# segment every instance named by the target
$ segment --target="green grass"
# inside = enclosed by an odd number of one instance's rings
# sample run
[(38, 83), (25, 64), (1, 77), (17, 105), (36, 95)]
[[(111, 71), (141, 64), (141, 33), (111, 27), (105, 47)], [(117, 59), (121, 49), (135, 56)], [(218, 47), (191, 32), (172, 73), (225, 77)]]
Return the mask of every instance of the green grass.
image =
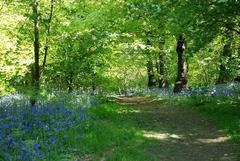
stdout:
[[(63, 155), (61, 161), (90, 160), (99, 161), (103, 160), (110, 161), (154, 161), (158, 160), (158, 156), (151, 154), (151, 147), (155, 147), (157, 149), (162, 148), (160, 144), (156, 139), (143, 137), (144, 130), (138, 126), (138, 121), (140, 118), (142, 122), (149, 122), (148, 118), (143, 114), (133, 108), (128, 108), (112, 102), (106, 102), (95, 107), (92, 107), (88, 109), (89, 120), (80, 131), (69, 131), (68, 133), (69, 137), (67, 142), (74, 146)], [(197, 111), (205, 115), (216, 122), (228, 135), (232, 137), (232, 141), (240, 145), (240, 114), (239, 99), (236, 97), (177, 97), (175, 98), (161, 101), (161, 103), (174, 105), (185, 108), (187, 107)], [(155, 129), (154, 124), (148, 124), (150, 129)]]
[(84, 158), (91, 158), (90, 160), (98, 161), (104, 158), (108, 161), (146, 161), (157, 160), (150, 153), (147, 149), (147, 147), (152, 146), (160, 146), (156, 145), (156, 141), (143, 137), (141, 130), (137, 128), (135, 122), (129, 117), (125, 117), (125, 115), (130, 115), (136, 111), (129, 109), (124, 108), (118, 104), (112, 103), (106, 103), (97, 107), (89, 109), (89, 114), (92, 118), (92, 122), (91, 126), (87, 127), (80, 137), (76, 142), (78, 142), (77, 149), (81, 150), (75, 154), (71, 154), (76, 158), (80, 158), (84, 160)]

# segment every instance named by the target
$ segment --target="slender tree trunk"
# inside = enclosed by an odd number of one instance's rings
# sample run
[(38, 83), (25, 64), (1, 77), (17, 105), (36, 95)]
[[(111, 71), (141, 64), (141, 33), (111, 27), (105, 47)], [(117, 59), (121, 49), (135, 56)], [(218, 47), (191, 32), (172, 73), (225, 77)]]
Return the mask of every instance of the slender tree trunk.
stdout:
[(48, 53), (50, 40), (49, 40), (51, 33), (51, 23), (53, 15), (54, 4), (54, 0), (51, 0), (50, 8), (49, 19), (48, 17), (47, 28), (47, 34), (45, 40), (44, 55), (43, 63), (42, 66), (41, 73), (42, 73), (46, 64), (47, 57)]
[[(236, 72), (237, 74), (235, 77), (234, 81), (236, 81), (240, 83), (240, 54), (237, 56), (238, 61), (237, 59), (236, 63), (237, 62), (236, 64), (238, 64), (238, 67)], [(240, 48), (240, 46), (237, 50), (238, 53), (240, 53)]]
[(148, 77), (148, 87), (151, 88), (156, 86), (155, 76), (154, 73), (153, 67), (153, 63), (150, 59), (147, 63), (147, 67)]
[(95, 85), (92, 85), (92, 88), (91, 95), (95, 95), (96, 87)]
[[(150, 53), (148, 53), (149, 55), (149, 60), (147, 62), (147, 66), (146, 64), (147, 68), (148, 80), (148, 88), (152, 88), (156, 86), (155, 74), (154, 73), (154, 67), (153, 63), (151, 59)], [(151, 44), (150, 40), (148, 38), (147, 40), (147, 45), (150, 46)]]
[(183, 34), (181, 34), (178, 39), (177, 45), (177, 49), (176, 49), (178, 56), (178, 67), (177, 78), (175, 83), (174, 92), (177, 93), (182, 91), (182, 89), (186, 88), (188, 80), (188, 63), (186, 53), (184, 52), (186, 48), (186, 40)]
[(40, 87), (40, 74), (39, 57), (40, 48), (39, 35), (39, 21), (38, 8), (38, 4), (37, 0), (33, 0), (32, 8), (33, 12), (34, 24), (34, 64), (32, 72), (33, 72), (32, 76), (32, 84), (34, 91), (34, 96), (33, 96), (30, 101), (33, 106), (36, 102), (36, 98), (38, 95)]
[(220, 59), (220, 66), (219, 75), (218, 79), (216, 83), (217, 84), (227, 83), (230, 79), (230, 77), (229, 72), (230, 72), (227, 67), (227, 63), (230, 63), (225, 60), (230, 60), (232, 54), (230, 53), (232, 53), (231, 48), (231, 44), (229, 41), (228, 43), (224, 45), (223, 51), (222, 55)]
[(70, 72), (69, 76), (67, 77), (67, 81), (68, 93), (72, 93), (73, 89), (73, 72)]

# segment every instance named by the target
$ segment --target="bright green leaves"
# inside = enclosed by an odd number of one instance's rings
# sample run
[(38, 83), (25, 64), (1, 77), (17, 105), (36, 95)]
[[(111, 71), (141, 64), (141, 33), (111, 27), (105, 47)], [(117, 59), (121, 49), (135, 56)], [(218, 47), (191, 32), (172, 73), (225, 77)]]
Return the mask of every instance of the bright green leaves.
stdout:
[[(239, 15), (240, 2), (232, 0), (192, 1), (186, 0), (181, 1), (139, 0), (85, 0), (81, 1), (71, 0), (54, 0), (54, 7), (50, 30), (51, 34), (47, 33), (49, 22), (50, 4), (49, 0), (39, 0), (40, 42), (40, 64), (43, 63), (46, 38), (47, 36), (49, 48), (45, 69), (42, 74), (41, 81), (44, 88), (52, 88), (67, 89), (69, 84), (69, 78), (74, 89), (85, 88), (98, 88), (110, 90), (118, 90), (118, 87), (123, 88), (145, 87), (147, 80), (147, 74), (146, 63), (151, 58), (155, 67), (158, 62), (159, 54), (164, 56), (165, 63), (164, 66), (166, 72), (165, 76), (172, 85), (175, 79), (177, 62), (176, 45), (176, 39), (181, 33), (185, 33), (187, 40), (187, 53), (190, 63), (190, 85), (197, 86), (211, 84), (215, 82), (218, 77), (221, 63), (226, 64), (229, 69), (231, 80), (236, 77), (239, 70), (239, 49), (240, 13)], [(30, 80), (31, 76), (31, 65), (33, 62), (33, 19), (32, 14), (31, 1), (27, 0), (19, 1), (0, 1), (0, 75), (1, 81), (8, 86), (16, 86), (21, 85), (26, 87)], [(231, 39), (232, 56), (226, 58), (226, 62), (220, 61), (222, 56), (223, 48), (228, 39)], [(231, 38), (229, 32), (233, 35)]]

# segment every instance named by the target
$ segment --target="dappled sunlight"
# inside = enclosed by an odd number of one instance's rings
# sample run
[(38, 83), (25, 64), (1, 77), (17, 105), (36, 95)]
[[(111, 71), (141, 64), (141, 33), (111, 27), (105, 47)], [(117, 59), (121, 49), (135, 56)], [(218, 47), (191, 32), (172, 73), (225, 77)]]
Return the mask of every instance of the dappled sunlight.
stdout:
[[(191, 140), (189, 136), (193, 136), (193, 134), (189, 134), (185, 136), (183, 135), (176, 134), (165, 132), (166, 133), (162, 132), (163, 133), (159, 132), (147, 131), (144, 130), (143, 132), (143, 136), (147, 138), (151, 138), (159, 140), (168, 140), (170, 141), (171, 139), (176, 140), (186, 140), (190, 139)], [(192, 145), (193, 144), (213, 144), (222, 143), (226, 142), (230, 140), (230, 137), (220, 136), (219, 137), (213, 138), (196, 138), (195, 142), (194, 140), (190, 141)]]
[(151, 131), (143, 131), (143, 136), (147, 138), (152, 138), (160, 140), (176, 139), (183, 139), (185, 138), (181, 135), (166, 133), (159, 133)]
[(116, 97), (116, 98), (119, 104), (120, 103), (122, 105), (129, 105), (144, 104), (152, 103), (156, 102), (156, 100), (150, 99), (147, 98), (134, 96), (135, 97)]
[(132, 113), (140, 113), (140, 110), (136, 110), (130, 109), (132, 110), (124, 109), (120, 109), (122, 110), (117, 110), (118, 115), (119, 114)]
[(196, 142), (200, 143), (211, 144), (218, 143), (222, 143), (227, 141), (231, 138), (229, 137), (222, 137), (224, 136), (215, 138), (208, 139), (210, 138), (202, 139), (201, 138), (196, 140), (198, 141)]

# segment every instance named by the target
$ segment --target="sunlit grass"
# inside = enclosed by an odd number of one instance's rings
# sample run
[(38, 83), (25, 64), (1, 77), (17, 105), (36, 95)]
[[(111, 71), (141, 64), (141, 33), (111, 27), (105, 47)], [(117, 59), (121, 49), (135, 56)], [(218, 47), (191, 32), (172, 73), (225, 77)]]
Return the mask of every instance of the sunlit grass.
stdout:
[(175, 134), (165, 133), (160, 133), (148, 131), (144, 131), (143, 134), (144, 137), (157, 139), (160, 140), (176, 139), (182, 139), (185, 137), (180, 135)]

